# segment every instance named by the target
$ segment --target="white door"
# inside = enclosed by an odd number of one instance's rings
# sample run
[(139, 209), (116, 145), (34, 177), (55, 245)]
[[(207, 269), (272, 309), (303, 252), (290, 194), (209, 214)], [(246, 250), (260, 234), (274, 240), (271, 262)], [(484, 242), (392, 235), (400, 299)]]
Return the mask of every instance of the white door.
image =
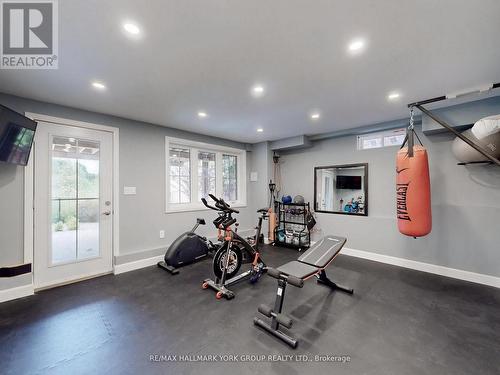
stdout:
[(34, 167), (34, 278), (35, 288), (42, 288), (102, 274), (112, 272), (113, 171), (112, 150), (113, 136), (110, 132), (39, 122), (35, 138)]

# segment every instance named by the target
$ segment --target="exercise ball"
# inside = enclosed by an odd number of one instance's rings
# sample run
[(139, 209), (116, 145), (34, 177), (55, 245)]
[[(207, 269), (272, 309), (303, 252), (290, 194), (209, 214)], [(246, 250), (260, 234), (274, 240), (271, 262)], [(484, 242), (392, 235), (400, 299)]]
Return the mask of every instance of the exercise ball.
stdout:
[(305, 201), (303, 196), (299, 195), (298, 195), (294, 197), (293, 202), (293, 203), (300, 204), (304, 204)]
[(290, 195), (286, 195), (282, 197), (282, 203), (286, 204), (291, 203), (292, 203), (292, 197)]
[[(500, 158), (500, 115), (496, 115), (494, 116), (486, 117), (476, 122), (472, 128), (462, 133), (465, 136), (486, 150), (492, 156), (496, 158)], [(452, 152), (459, 161), (467, 163), (468, 162), (474, 162), (487, 161), (487, 158), (473, 148), (457, 137), (453, 142), (452, 147)]]

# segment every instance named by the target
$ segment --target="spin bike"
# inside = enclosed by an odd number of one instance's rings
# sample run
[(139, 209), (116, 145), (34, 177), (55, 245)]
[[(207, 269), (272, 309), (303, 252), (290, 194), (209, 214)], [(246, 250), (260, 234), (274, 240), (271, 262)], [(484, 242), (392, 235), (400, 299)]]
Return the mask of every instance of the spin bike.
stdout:
[[(215, 206), (209, 205), (206, 199), (202, 199), (203, 204), (207, 207), (223, 214), (226, 220), (220, 224), (218, 236), (222, 244), (216, 252), (213, 259), (213, 264), (214, 280), (210, 279), (203, 280), (202, 288), (215, 290), (217, 299), (225, 298), (229, 300), (235, 297), (235, 293), (227, 287), (245, 279), (249, 279), (250, 283), (256, 283), (267, 269), (259, 253), (259, 242), (263, 220), (268, 217), (268, 208), (260, 209), (256, 212), (260, 214), (256, 231), (255, 236), (246, 240), (237, 233), (238, 226), (237, 219), (232, 217), (233, 213), (238, 215), (239, 211), (232, 208), (221, 198), (219, 199), (210, 194), (210, 198), (215, 202)], [(247, 270), (238, 274), (242, 264), (250, 264), (250, 268)], [(231, 229), (234, 224), (235, 228)]]

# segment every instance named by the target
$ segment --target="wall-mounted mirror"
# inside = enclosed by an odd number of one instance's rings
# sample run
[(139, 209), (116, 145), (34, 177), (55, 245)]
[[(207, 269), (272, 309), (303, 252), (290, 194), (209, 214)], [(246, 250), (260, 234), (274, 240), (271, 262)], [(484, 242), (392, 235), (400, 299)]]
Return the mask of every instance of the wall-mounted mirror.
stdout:
[(320, 212), (342, 214), (368, 216), (368, 163), (343, 165), (319, 167), (315, 167), (314, 179), (314, 206), (316, 212)]

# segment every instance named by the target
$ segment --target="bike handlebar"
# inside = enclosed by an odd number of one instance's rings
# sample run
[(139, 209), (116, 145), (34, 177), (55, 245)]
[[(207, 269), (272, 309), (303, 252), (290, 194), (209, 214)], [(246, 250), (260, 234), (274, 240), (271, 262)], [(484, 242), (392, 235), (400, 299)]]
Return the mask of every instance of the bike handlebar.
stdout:
[(202, 198), (202, 200), (205, 205), (206, 206), (210, 208), (219, 210), (227, 212), (239, 214), (239, 211), (235, 209), (230, 207), (222, 198), (218, 199), (213, 194), (209, 194), (210, 198), (214, 200), (215, 201), (215, 205), (216, 209), (210, 206), (206, 203), (206, 199)]
[(207, 208), (212, 209), (218, 211), (220, 211), (220, 209), (216, 207), (209, 205), (206, 199), (204, 198), (201, 199), (202, 202)]

